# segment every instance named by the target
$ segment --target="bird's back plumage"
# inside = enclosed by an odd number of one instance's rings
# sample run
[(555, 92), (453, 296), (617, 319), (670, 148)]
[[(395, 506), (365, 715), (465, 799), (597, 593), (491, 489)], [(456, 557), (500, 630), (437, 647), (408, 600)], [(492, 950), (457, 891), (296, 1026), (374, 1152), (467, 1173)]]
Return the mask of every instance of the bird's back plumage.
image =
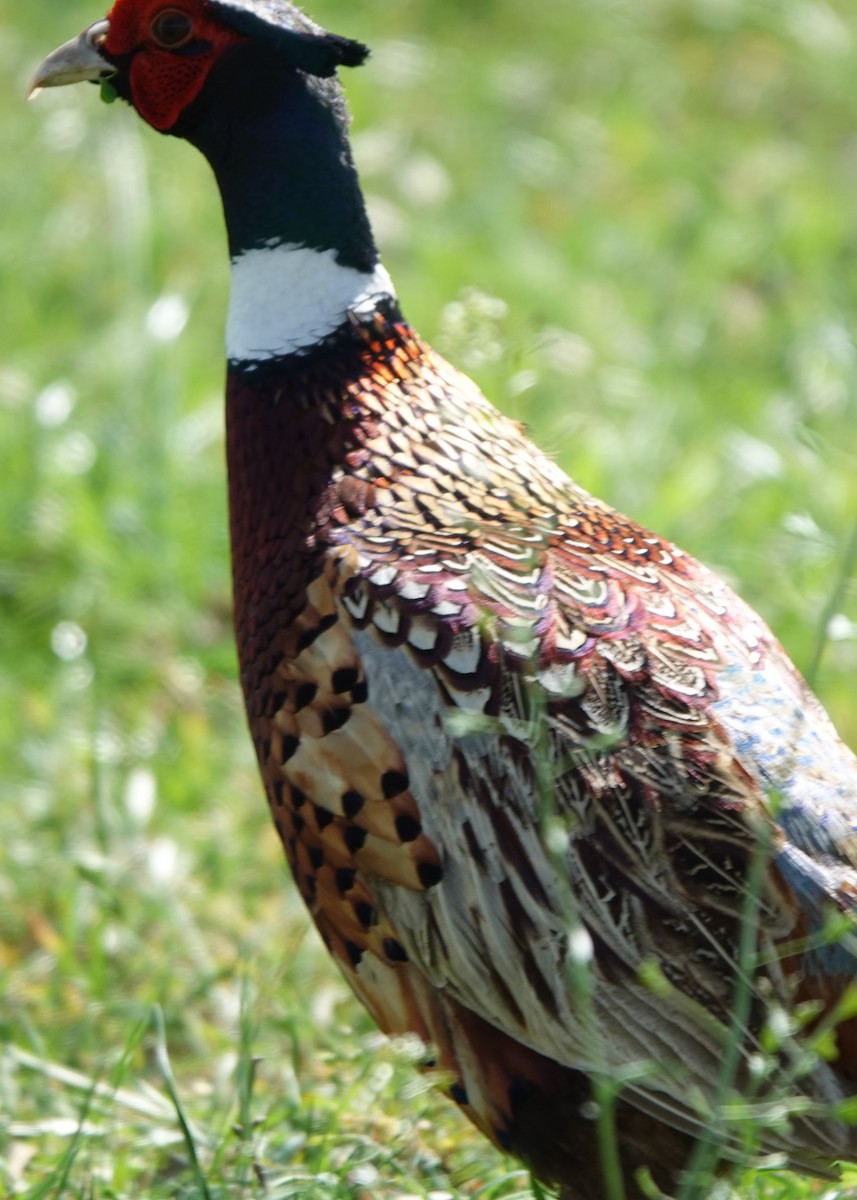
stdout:
[[(453, 1076), (452, 1093), (496, 1142), (535, 1155), (520, 1139), (520, 1116), (568, 1090), (580, 1112), (580, 1073), (661, 1063), (625, 1091), (649, 1145), (648, 1117), (691, 1139), (705, 1127), (692, 1098), (709, 1091), (731, 1037), (739, 967), (754, 976), (735, 1083), (747, 1082), (771, 1006), (793, 1007), (796, 998), (828, 1004), (840, 994), (835, 962), (853, 975), (852, 945), (811, 947), (832, 910), (850, 911), (855, 875), (850, 821), (857, 765), (769, 631), (711, 572), (663, 540), (587, 496), (402, 322), (381, 316), (351, 333), (351, 358), (328, 351), (300, 364), (295, 382), (279, 367), (265, 383), (253, 372), (255, 398), (294, 395), (306, 421), (329, 430), (315, 498), (300, 544), (312, 547), (292, 620), (280, 619), (296, 557), (275, 544), (295, 527), (282, 510), (264, 526), (256, 514), (241, 527), (277, 530), (254, 585), (241, 569), (262, 555), (236, 534), (238, 629), (248, 701), (277, 826), (314, 919), (358, 995), (390, 1033), (414, 1030), (444, 1050), (439, 1061)], [(801, 1119), (797, 1138), (766, 1130), (760, 1144), (809, 1163), (848, 1154), (851, 1136), (836, 1122)], [(268, 587), (272, 644), (246, 640), (242, 598)], [(292, 456), (267, 429), (271, 479), (292, 479), (305, 452), (290, 409)], [(833, 1103), (851, 1068), (844, 1062), (803, 1082), (816, 1101)], [(566, 1149), (538, 1150), (546, 1174), (571, 1179)], [(570, 980), (576, 964), (591, 970), (590, 1017)], [(740, 928), (755, 921), (751, 959), (739, 964)], [(232, 510), (239, 520), (250, 487), (233, 479)], [(259, 481), (265, 453), (258, 447), (242, 456)], [(748, 884), (758, 854), (766, 856), (755, 896)], [(246, 381), (236, 373), (230, 391), (238, 405)]]

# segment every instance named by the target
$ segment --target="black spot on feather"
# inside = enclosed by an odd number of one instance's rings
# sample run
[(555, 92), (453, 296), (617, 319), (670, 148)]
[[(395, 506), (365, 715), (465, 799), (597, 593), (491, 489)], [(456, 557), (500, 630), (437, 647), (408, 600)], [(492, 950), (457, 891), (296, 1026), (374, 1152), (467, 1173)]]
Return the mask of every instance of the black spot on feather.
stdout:
[(359, 679), (359, 674), (357, 669), (352, 667), (346, 668), (339, 668), (332, 673), (331, 680), (332, 689), (334, 693), (339, 694), (351, 691), (357, 683)]
[(408, 814), (401, 814), (396, 817), (395, 824), (397, 834), (402, 843), (408, 843), (418, 839), (423, 829), (419, 820)]
[(428, 862), (422, 862), (417, 867), (417, 874), (423, 887), (427, 889), (436, 885), (443, 879), (443, 871), (440, 865)]
[(347, 847), (351, 853), (355, 853), (362, 848), (368, 835), (366, 830), (356, 825), (350, 825), (344, 832), (344, 840)]
[(394, 938), (389, 937), (384, 939), (383, 946), (385, 954), (390, 961), (395, 962), (408, 962), (408, 956), (403, 946)]
[(381, 788), (384, 798), (389, 800), (400, 794), (408, 788), (409, 781), (407, 775), (397, 770), (392, 769), (385, 771), (381, 777)]
[(341, 796), (341, 802), (344, 815), (349, 819), (353, 819), (361, 810), (365, 802), (361, 793), (353, 789), (349, 789)]

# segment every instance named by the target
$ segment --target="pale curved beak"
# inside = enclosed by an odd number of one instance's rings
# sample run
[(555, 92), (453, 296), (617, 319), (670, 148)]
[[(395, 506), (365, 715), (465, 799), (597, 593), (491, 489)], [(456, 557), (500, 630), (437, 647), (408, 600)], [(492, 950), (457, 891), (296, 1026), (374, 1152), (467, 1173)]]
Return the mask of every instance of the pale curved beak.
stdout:
[(32, 99), (44, 88), (64, 85), (85, 81), (97, 81), (115, 74), (115, 69), (100, 55), (100, 48), (105, 42), (109, 29), (109, 23), (106, 18), (95, 23), (76, 38), (69, 41), (51, 53), (39, 66), (28, 88), (28, 98)]

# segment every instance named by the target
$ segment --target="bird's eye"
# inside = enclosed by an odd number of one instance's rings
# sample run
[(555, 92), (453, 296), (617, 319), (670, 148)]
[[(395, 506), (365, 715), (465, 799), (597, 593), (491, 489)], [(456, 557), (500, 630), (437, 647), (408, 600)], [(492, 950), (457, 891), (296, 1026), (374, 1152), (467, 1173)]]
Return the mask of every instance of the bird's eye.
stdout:
[(189, 42), (193, 36), (193, 23), (191, 18), (188, 14), (177, 8), (166, 8), (157, 13), (150, 23), (149, 30), (152, 38), (160, 47), (171, 50), (180, 48)]

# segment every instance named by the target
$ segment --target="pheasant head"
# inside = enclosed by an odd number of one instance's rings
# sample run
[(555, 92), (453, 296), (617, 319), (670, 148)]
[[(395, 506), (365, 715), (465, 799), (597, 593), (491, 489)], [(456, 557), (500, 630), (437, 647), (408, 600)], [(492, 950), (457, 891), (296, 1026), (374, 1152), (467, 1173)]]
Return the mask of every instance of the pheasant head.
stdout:
[[(365, 60), (369, 50), (359, 43), (327, 32), (285, 0), (186, 0), (181, 4), (165, 4), (160, 0), (118, 0), (108, 15), (54, 52), (41, 64), (30, 90), (88, 80), (105, 81), (159, 132), (184, 134), (182, 127), (185, 120), (193, 121), (193, 106), (210, 92), (232, 86), (239, 77), (251, 84), (249, 92), (263, 92), (267, 75), (290, 72), (323, 79), (332, 77), (338, 66), (357, 66)], [(239, 105), (247, 98), (232, 93), (230, 101)], [(251, 61), (256, 73), (247, 71)]]

